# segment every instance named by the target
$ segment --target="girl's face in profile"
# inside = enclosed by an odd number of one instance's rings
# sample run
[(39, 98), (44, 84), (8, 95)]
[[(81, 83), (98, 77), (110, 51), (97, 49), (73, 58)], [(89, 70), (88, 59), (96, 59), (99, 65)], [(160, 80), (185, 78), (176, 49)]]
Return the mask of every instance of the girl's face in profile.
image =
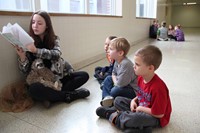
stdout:
[(44, 19), (44, 18), (37, 14), (35, 14), (32, 19), (32, 27), (34, 34), (40, 36), (40, 38), (43, 38), (46, 28), (47, 28), (46, 23)]

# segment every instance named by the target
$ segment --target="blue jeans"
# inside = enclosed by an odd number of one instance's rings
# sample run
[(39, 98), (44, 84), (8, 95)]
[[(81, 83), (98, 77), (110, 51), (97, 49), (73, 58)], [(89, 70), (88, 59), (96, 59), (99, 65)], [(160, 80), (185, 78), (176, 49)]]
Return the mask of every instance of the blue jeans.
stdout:
[(122, 87), (114, 86), (113, 79), (112, 81), (112, 76), (107, 76), (104, 81), (104, 85), (102, 91), (103, 91), (102, 94), (102, 99), (107, 96), (111, 96), (115, 98), (115, 97), (119, 96), (128, 97), (126, 98), (131, 98), (131, 99), (135, 97), (136, 95), (134, 89), (129, 85)]

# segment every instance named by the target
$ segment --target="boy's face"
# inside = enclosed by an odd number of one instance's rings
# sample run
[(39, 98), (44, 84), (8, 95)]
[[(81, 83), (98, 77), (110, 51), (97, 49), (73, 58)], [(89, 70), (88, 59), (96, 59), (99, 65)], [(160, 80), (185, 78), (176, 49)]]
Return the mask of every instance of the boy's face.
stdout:
[(110, 38), (106, 38), (104, 48), (105, 52), (108, 53), (110, 40), (108, 39)]
[(109, 46), (109, 51), (108, 49), (110, 57), (110, 58), (115, 60), (119, 60), (118, 59), (120, 55), (120, 52), (118, 51), (117, 50), (114, 46), (113, 44), (112, 46), (112, 42)]
[(150, 66), (149, 66), (145, 64), (140, 56), (134, 56), (134, 63), (135, 61), (134, 68), (135, 74), (139, 76), (146, 76), (144, 75), (148, 74), (149, 70), (150, 70)]

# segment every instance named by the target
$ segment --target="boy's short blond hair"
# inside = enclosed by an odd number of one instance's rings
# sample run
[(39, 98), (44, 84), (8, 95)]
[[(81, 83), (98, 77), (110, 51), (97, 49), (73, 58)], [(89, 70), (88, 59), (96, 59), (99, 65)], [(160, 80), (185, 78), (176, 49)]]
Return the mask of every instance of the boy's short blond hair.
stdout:
[(125, 38), (119, 37), (117, 38), (116, 38), (111, 41), (111, 45), (115, 47), (117, 51), (123, 51), (124, 52), (124, 56), (126, 56), (127, 55), (130, 48), (130, 44), (129, 43)]
[(161, 50), (157, 47), (153, 45), (148, 45), (140, 49), (135, 52), (135, 56), (140, 56), (143, 60), (143, 62), (147, 65), (153, 65), (155, 70), (158, 69), (158, 68), (160, 65), (162, 61), (162, 54)]

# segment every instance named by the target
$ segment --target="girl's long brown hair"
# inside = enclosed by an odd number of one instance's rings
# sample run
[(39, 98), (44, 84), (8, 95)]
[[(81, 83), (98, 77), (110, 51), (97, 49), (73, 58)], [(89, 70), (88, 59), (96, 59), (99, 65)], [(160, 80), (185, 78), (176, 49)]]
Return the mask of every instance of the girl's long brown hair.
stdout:
[[(37, 47), (41, 47), (43, 48), (52, 49), (55, 45), (55, 39), (57, 39), (57, 37), (54, 32), (52, 24), (50, 17), (50, 16), (46, 11), (42, 11), (40, 10), (38, 11), (33, 13), (33, 15), (32, 15), (29, 27), (30, 36), (34, 39), (35, 43), (36, 48)], [(45, 39), (41, 40), (39, 36), (34, 34), (32, 27), (32, 21), (33, 17), (36, 13), (37, 14), (44, 18), (45, 22), (46, 22), (46, 26), (47, 26), (46, 30), (44, 34), (44, 38)], [(41, 42), (44, 42), (42, 43), (46, 46), (40, 46)]]

